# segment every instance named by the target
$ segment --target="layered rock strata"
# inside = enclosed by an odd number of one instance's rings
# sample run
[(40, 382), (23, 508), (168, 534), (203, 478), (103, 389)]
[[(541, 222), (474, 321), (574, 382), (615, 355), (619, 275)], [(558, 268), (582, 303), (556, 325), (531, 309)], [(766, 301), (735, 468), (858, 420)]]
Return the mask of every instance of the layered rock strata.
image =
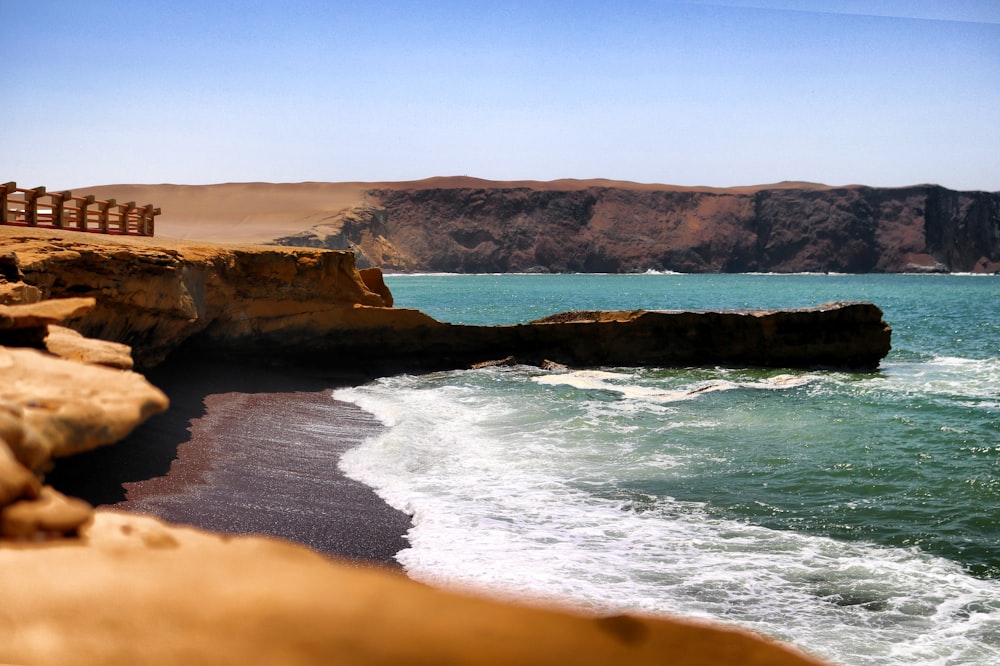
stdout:
[[(289, 335), (288, 344), (294, 344), (294, 336), (330, 330), (328, 318), (358, 306), (385, 306), (386, 298), (368, 288), (355, 266), (353, 254), (345, 252), (227, 247), (202, 244), (31, 230), (0, 227), (0, 241), (26, 282), (46, 298), (89, 296), (97, 301), (93, 309), (74, 321), (73, 328), (86, 336), (129, 345), (138, 366), (154, 366), (190, 337), (203, 334), (214, 340), (238, 340)], [(376, 289), (380, 280), (370, 275)]]
[(277, 239), (278, 244), (355, 250), (360, 260), (391, 270), (461, 272), (639, 272), (649, 270), (692, 272), (1000, 272), (1000, 193), (959, 192), (932, 185), (898, 188), (834, 187), (800, 184), (731, 189), (660, 187), (621, 183), (604, 186), (533, 184), (515, 186), (456, 178), (447, 188), (433, 182), (402, 184), (370, 190), (366, 202), (323, 223)]

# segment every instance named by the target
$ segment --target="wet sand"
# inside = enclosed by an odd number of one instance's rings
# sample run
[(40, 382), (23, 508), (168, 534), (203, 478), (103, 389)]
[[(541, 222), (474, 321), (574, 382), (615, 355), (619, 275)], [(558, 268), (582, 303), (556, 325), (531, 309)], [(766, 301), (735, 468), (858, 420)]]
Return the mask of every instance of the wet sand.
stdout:
[(155, 515), (167, 521), (188, 524), (217, 532), (272, 535), (299, 542), (329, 555), (377, 565), (398, 567), (393, 555), (408, 545), (404, 535), (411, 525), (409, 516), (386, 505), (370, 488), (343, 475), (337, 466), (341, 454), (382, 429), (380, 422), (354, 405), (333, 400), (332, 389), (365, 381), (361, 377), (311, 375), (304, 371), (259, 368), (214, 362), (173, 360), (146, 375), (171, 398), (171, 407), (136, 430), (130, 437), (115, 445), (60, 461), (46, 480), (64, 493), (81, 497), (98, 506)]

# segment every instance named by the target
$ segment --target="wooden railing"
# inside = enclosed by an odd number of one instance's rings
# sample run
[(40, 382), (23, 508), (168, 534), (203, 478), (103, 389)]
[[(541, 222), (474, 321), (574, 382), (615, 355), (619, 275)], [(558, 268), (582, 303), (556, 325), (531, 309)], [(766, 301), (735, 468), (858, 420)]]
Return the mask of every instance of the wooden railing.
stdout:
[(15, 182), (0, 184), (0, 210), (2, 214), (0, 224), (73, 230), (108, 234), (154, 236), (154, 218), (162, 211), (152, 205), (136, 206), (135, 202), (119, 203), (114, 199), (98, 200), (93, 196), (74, 196), (70, 191), (48, 192), (43, 186), (32, 189), (18, 188)]

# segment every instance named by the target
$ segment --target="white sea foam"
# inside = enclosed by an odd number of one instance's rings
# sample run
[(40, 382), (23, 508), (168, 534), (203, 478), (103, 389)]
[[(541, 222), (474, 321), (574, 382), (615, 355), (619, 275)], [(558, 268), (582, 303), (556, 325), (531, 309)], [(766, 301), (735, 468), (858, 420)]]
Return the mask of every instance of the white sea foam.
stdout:
[(736, 382), (721, 380), (701, 383), (678, 390), (669, 390), (630, 383), (632, 375), (598, 370), (580, 370), (582, 371), (562, 372), (532, 377), (535, 383), (550, 385), (564, 385), (583, 390), (591, 390), (606, 391), (620, 394), (622, 397), (664, 403), (690, 400), (711, 392), (732, 390), (739, 388), (784, 389), (802, 386), (810, 382), (812, 378), (805, 376), (783, 374), (752, 382)]
[[(628, 410), (662, 420), (665, 433), (675, 426), (713, 428), (712, 421), (673, 422), (676, 406), (664, 406), (635, 388), (655, 389), (634, 373), (595, 372), (548, 375), (493, 369), (487, 371), (385, 379), (366, 386), (336, 391), (335, 398), (357, 403), (389, 425), (388, 432), (347, 453), (340, 464), (347, 474), (372, 486), (391, 504), (414, 515), (410, 547), (397, 556), (412, 578), (437, 585), (484, 588), (503, 596), (567, 603), (592, 610), (682, 614), (731, 622), (783, 639), (839, 662), (855, 664), (990, 664), (1000, 662), (1000, 583), (974, 578), (955, 563), (913, 549), (891, 548), (770, 529), (719, 517), (701, 504), (659, 496), (605, 492), (619, 474), (672, 474), (689, 464), (684, 448), (665, 446), (640, 460), (629, 432)], [(718, 373), (729, 388), (773, 388), (815, 381), (810, 375), (754, 380)], [(588, 394), (582, 410), (579, 398), (552, 396), (544, 408), (535, 403), (558, 380)], [(686, 391), (705, 383), (691, 376)], [(562, 401), (575, 407), (556, 414)]]
[(966, 398), (976, 401), (988, 401), (977, 403), (981, 407), (996, 409), (1000, 391), (1000, 358), (974, 359), (944, 356), (921, 362), (884, 362), (882, 371), (892, 390), (923, 396), (942, 396), (959, 399)]

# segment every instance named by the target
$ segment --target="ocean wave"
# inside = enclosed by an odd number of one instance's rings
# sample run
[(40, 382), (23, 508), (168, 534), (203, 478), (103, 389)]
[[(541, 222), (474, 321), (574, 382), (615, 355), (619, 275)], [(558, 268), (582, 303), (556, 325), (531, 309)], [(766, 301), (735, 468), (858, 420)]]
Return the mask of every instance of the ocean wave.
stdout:
[(618, 394), (627, 399), (647, 400), (661, 403), (676, 402), (695, 399), (700, 396), (717, 391), (728, 391), (741, 388), (768, 390), (790, 389), (806, 385), (812, 381), (812, 377), (805, 375), (780, 374), (754, 381), (737, 382), (724, 380), (709, 381), (675, 390), (668, 390), (629, 382), (633, 375), (606, 371), (584, 370), (582, 371), (560, 372), (532, 377), (533, 381), (539, 384), (568, 386), (585, 391), (604, 391)]
[[(894, 418), (892, 398), (923, 382), (912, 373), (967, 372), (967, 361), (944, 357), (930, 364), (904, 364), (875, 376), (844, 373), (785, 375), (762, 371), (716, 370), (604, 370), (550, 374), (529, 368), (491, 369), (388, 378), (333, 394), (376, 414), (390, 429), (342, 457), (341, 466), (348, 475), (374, 487), (387, 502), (414, 515), (409, 547), (397, 556), (411, 577), (435, 585), (483, 589), (500, 596), (549, 603), (553, 600), (598, 612), (677, 613), (733, 623), (785, 640), (840, 663), (879, 665), (953, 663), (991, 664), (1000, 660), (1000, 581), (970, 575), (960, 563), (914, 547), (888, 547), (863, 539), (837, 539), (803, 530), (779, 529), (732, 518), (714, 506), (669, 492), (695, 465), (718, 470), (731, 463), (724, 449), (703, 451), (698, 443), (748, 433), (727, 445), (774, 457), (775, 475), (756, 482), (777, 484), (791, 467), (761, 434), (777, 428), (793, 434), (810, 424), (810, 409), (830, 413), (831, 405), (868, 396)], [(862, 470), (864, 442), (834, 442), (842, 458)], [(694, 402), (659, 403), (654, 393), (685, 393), (707, 385), (727, 388), (698, 393)], [(777, 392), (787, 377), (806, 391)], [(923, 426), (916, 421), (901, 432), (908, 439)], [(836, 424), (843, 416), (833, 411), (820, 424)], [(655, 447), (645, 436), (655, 428)], [(785, 512), (779, 501), (769, 510)]]

